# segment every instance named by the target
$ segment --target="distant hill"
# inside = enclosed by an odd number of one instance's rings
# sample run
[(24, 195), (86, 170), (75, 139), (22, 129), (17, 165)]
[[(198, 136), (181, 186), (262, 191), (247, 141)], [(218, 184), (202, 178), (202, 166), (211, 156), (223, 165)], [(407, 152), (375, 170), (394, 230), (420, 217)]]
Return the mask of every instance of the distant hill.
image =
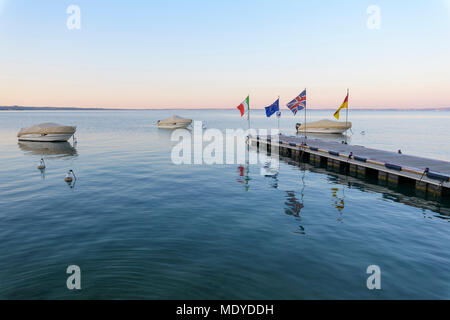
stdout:
[(83, 108), (63, 107), (35, 107), (15, 106), (0, 106), (0, 111), (6, 111), (4, 110), (13, 111), (21, 111), (42, 110), (111, 110), (113, 109), (95, 108)]

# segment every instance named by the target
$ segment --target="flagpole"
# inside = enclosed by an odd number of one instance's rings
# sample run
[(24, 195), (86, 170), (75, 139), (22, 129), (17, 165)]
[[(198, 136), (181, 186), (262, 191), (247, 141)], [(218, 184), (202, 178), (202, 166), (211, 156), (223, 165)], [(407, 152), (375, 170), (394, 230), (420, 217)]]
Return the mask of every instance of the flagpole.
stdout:
[[(305, 102), (304, 119), (305, 117), (304, 121), (305, 119), (304, 127), (305, 143), (306, 146), (306, 141), (307, 137), (306, 132), (306, 124), (307, 114), (306, 116), (307, 109), (306, 111), (307, 107), (307, 98)], [(307, 91), (306, 93), (307, 88), (305, 88), (306, 98), (307, 96)]]
[[(347, 101), (346, 116), (346, 129), (348, 125), (348, 117), (349, 101), (349, 89), (347, 89)], [(346, 136), (346, 143), (347, 141), (347, 134)]]
[[(278, 134), (280, 134), (280, 117), (277, 116), (278, 124)], [(278, 96), (278, 104), (279, 106), (279, 102), (280, 96)], [(277, 112), (280, 112), (279, 108)]]
[[(248, 107), (247, 105), (248, 111), (248, 126), (249, 130), (251, 128), (250, 121), (250, 102), (248, 102)], [(248, 96), (249, 98), (249, 95)]]

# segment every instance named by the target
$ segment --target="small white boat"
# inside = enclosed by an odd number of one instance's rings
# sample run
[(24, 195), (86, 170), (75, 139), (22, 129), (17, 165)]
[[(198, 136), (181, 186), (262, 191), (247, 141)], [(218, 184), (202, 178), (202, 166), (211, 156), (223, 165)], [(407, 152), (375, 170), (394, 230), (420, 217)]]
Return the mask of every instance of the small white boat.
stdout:
[(18, 134), (19, 141), (24, 141), (47, 142), (66, 142), (73, 136), (76, 131), (76, 126), (65, 126), (53, 123), (43, 123), (30, 127), (21, 129)]
[(353, 127), (351, 122), (343, 122), (327, 120), (321, 120), (319, 121), (311, 122), (304, 124), (297, 124), (297, 132), (300, 133), (302, 132), (313, 133), (340, 134), (342, 134)]
[(188, 119), (177, 116), (173, 116), (169, 118), (164, 120), (160, 120), (157, 122), (158, 126), (158, 128), (166, 129), (170, 129), (187, 128), (192, 123), (192, 119)]

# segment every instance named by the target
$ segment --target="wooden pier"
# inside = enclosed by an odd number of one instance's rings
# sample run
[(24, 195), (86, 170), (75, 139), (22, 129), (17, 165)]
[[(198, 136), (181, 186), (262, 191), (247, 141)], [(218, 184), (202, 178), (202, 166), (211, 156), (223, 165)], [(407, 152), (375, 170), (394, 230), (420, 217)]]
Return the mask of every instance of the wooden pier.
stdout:
[(343, 171), (355, 177), (373, 177), (377, 179), (379, 184), (390, 186), (395, 185), (408, 185), (415, 188), (416, 194), (439, 200), (450, 201), (450, 162), (407, 155), (386, 151), (318, 139), (280, 135), (271, 137), (261, 136), (249, 136), (250, 142), (259, 149), (264, 148), (266, 152), (279, 148), (280, 155), (289, 157), (296, 161), (308, 162), (314, 165), (324, 167), (332, 171)]

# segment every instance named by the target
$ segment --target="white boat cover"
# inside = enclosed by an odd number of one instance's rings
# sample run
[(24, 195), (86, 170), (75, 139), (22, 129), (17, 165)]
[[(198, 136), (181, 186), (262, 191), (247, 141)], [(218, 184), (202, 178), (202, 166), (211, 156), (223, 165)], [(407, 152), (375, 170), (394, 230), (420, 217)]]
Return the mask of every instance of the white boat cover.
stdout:
[[(349, 129), (353, 126), (351, 122), (343, 122), (327, 120), (321, 120), (319, 121), (318, 121), (306, 123), (306, 129), (318, 129), (322, 128), (337, 129)], [(303, 123), (298, 129), (298, 131), (305, 129), (305, 125)]]
[(159, 120), (158, 123), (160, 125), (169, 125), (184, 124), (188, 125), (192, 123), (192, 119), (188, 119), (177, 116), (173, 116), (169, 118), (164, 120)]
[(177, 116), (173, 116), (167, 119), (158, 121), (158, 124), (161, 125), (167, 125), (184, 124), (190, 124), (192, 123), (192, 119), (188, 119)]
[(43, 123), (38, 125), (37, 125), (26, 128), (22, 128), (19, 132), (17, 136), (20, 137), (24, 135), (33, 134), (46, 134), (44, 135), (51, 134), (74, 134), (76, 130), (76, 126), (65, 126), (53, 123)]

